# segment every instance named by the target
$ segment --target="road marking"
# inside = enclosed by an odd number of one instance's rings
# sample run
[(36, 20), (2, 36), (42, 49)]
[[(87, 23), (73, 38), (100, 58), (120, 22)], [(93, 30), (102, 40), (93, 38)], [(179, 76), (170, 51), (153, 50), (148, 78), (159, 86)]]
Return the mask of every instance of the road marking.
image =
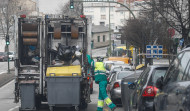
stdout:
[(8, 110), (9, 111), (13, 111), (18, 108), (19, 108), (19, 106), (15, 106), (15, 107)]
[(11, 84), (13, 84), (14, 80), (12, 80), (12, 81), (8, 83), (1, 87), (0, 88), (1, 89), (5, 88), (6, 87)]

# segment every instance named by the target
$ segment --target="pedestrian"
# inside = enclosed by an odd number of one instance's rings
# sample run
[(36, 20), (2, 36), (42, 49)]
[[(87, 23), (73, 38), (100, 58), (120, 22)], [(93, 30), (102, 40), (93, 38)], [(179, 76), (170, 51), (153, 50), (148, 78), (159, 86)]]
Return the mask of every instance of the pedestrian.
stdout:
[(101, 57), (97, 57), (97, 62), (95, 64), (95, 81), (98, 85), (99, 83), (99, 94), (97, 107), (97, 111), (103, 111), (104, 102), (106, 102), (106, 103), (111, 110), (112, 111), (114, 111), (116, 107), (116, 106), (111, 100), (108, 96), (106, 91), (107, 83), (106, 70), (104, 66), (103, 61), (104, 59)]

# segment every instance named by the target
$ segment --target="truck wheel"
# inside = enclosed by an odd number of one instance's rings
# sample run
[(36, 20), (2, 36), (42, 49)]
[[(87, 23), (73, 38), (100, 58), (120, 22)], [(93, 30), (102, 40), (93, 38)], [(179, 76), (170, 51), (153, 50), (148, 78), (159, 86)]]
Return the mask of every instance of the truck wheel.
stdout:
[(79, 105), (80, 109), (86, 109), (88, 105), (89, 104), (85, 101), (87, 100), (82, 99), (84, 100), (81, 100), (80, 107)]
[(73, 111), (79, 111), (79, 106), (75, 106), (75, 110)]
[(54, 107), (52, 106), (49, 107), (50, 111), (54, 111)]
[(90, 90), (90, 94), (94, 93), (93, 92), (93, 88), (91, 89)]
[(39, 109), (41, 105), (41, 96), (40, 95), (36, 95), (36, 108)]

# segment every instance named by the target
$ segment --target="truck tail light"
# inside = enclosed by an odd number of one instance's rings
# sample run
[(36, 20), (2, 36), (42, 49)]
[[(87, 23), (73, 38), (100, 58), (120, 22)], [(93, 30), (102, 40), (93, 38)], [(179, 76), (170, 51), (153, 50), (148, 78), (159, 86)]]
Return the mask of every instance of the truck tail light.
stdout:
[(142, 95), (144, 97), (155, 97), (155, 96), (157, 92), (158, 88), (157, 88), (153, 86), (147, 86), (144, 91)]
[(119, 83), (117, 82), (114, 83), (114, 88), (116, 88), (120, 87)]
[(90, 78), (90, 74), (88, 74), (87, 79), (89, 82)]

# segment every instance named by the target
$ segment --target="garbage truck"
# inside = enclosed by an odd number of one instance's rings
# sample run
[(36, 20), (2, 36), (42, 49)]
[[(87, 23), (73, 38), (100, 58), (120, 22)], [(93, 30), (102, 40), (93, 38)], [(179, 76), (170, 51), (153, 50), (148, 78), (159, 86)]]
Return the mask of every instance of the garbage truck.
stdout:
[(79, 111), (81, 109), (86, 108), (90, 100), (90, 90), (88, 78), (89, 74), (87, 74), (90, 67), (86, 56), (90, 47), (88, 47), (90, 41), (87, 35), (89, 25), (88, 23), (88, 19), (84, 17), (72, 18), (67, 16), (51, 17), (47, 15), (43, 18), (44, 17), (27, 17), (22, 15), (18, 20), (18, 35), (16, 44), (15, 69), (15, 101), (17, 104), (20, 100), (21, 105), (19, 109), (21, 111), (34, 111), (40, 108), (40, 105), (45, 103), (49, 105), (50, 111), (54, 111), (55, 107), (72, 107), (75, 111)]

